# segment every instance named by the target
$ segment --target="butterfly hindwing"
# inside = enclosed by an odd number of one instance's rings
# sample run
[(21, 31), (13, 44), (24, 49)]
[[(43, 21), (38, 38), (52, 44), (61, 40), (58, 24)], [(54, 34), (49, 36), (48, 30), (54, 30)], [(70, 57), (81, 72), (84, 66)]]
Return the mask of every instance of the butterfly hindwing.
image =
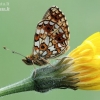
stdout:
[(45, 15), (44, 16), (42, 21), (38, 23), (36, 31), (34, 38), (35, 43), (34, 44), (33, 53), (34, 55), (37, 54), (41, 57), (46, 58), (44, 59), (49, 58), (55, 57), (61, 54), (68, 48), (69, 36), (69, 31), (68, 26), (66, 22), (66, 20), (64, 14), (62, 14), (62, 13), (56, 6), (54, 7), (49, 8)]

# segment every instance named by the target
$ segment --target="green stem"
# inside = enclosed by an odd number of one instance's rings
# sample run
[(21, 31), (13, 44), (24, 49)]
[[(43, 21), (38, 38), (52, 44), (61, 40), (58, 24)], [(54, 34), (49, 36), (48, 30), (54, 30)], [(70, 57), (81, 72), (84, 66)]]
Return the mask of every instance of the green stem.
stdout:
[[(31, 91), (33, 90), (39, 92), (43, 93), (48, 91), (52, 89), (58, 88), (63, 89), (70, 88), (75, 90), (76, 88), (77, 90), (77, 86), (76, 83), (80, 81), (79, 80), (77, 77), (74, 76), (79, 73), (73, 73), (69, 71), (65, 73), (64, 71), (66, 71), (71, 65), (72, 67), (73, 61), (73, 60), (69, 58), (64, 58), (64, 59), (63, 59), (58, 63), (53, 66), (55, 67), (50, 66), (52, 65), (49, 66), (40, 68), (32, 72), (34, 73), (28, 78), (21, 81), (5, 87), (0, 89), (0, 96), (8, 95), (11, 94), (20, 92)], [(65, 59), (66, 59), (68, 60), (65, 60), (65, 63), (64, 60)]]
[(2, 88), (0, 90), (0, 97), (3, 96), (15, 93), (21, 92), (34, 90), (34, 82), (31, 77), (28, 78), (18, 82)]

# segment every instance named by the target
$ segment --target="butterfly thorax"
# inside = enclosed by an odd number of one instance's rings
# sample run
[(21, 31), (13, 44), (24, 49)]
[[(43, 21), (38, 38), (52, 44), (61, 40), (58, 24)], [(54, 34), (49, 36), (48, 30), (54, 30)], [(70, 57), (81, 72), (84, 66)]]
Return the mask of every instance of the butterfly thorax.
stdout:
[(35, 64), (41, 66), (47, 64), (47, 61), (42, 58), (40, 58), (38, 54), (35, 55), (31, 54), (31, 55), (26, 57), (26, 59), (22, 59), (23, 62), (28, 65), (31, 65)]

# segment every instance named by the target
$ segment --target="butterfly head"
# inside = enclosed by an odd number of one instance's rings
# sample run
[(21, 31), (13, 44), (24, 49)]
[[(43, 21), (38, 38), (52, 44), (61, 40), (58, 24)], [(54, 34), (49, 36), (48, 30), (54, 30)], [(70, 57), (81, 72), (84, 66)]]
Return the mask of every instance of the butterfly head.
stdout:
[(31, 58), (29, 57), (24, 57), (26, 58), (21, 60), (27, 65), (33, 65), (33, 62)]

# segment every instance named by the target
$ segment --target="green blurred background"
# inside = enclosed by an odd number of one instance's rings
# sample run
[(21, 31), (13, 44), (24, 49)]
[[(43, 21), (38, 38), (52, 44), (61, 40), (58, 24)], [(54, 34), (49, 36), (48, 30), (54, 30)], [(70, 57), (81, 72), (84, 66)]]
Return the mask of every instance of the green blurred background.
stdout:
[[(23, 79), (31, 75), (33, 68), (34, 70), (33, 66), (28, 66), (24, 64), (21, 60), (23, 57), (17, 55), (7, 51), (3, 50), (2, 46), (6, 46), (11, 49), (21, 53), (24, 55), (28, 55), (32, 52), (33, 40), (36, 27), (37, 24), (42, 18), (47, 9), (53, 5), (55, 5), (59, 7), (63, 12), (67, 18), (67, 19), (69, 23), (71, 37), (70, 42), (70, 48), (69, 52), (76, 47), (81, 44), (82, 41), (90, 35), (95, 32), (100, 31), (100, 0), (25, 0), (0, 0), (0, 4), (2, 1), (2, 3), (9, 2), (9, 6), (10, 10), (11, 11), (5, 12), (0, 11), (0, 88), (10, 84), (14, 83)], [(79, 90), (75, 91), (68, 89), (64, 90), (60, 90), (56, 89), (57, 90), (52, 90), (46, 93), (39, 93), (34, 91), (15, 94), (9, 95), (10, 96), (1, 97), (0, 100), (51, 100), (100, 100), (100, 91), (89, 91)], [(4, 6), (0, 6), (0, 8), (2, 7)]]

